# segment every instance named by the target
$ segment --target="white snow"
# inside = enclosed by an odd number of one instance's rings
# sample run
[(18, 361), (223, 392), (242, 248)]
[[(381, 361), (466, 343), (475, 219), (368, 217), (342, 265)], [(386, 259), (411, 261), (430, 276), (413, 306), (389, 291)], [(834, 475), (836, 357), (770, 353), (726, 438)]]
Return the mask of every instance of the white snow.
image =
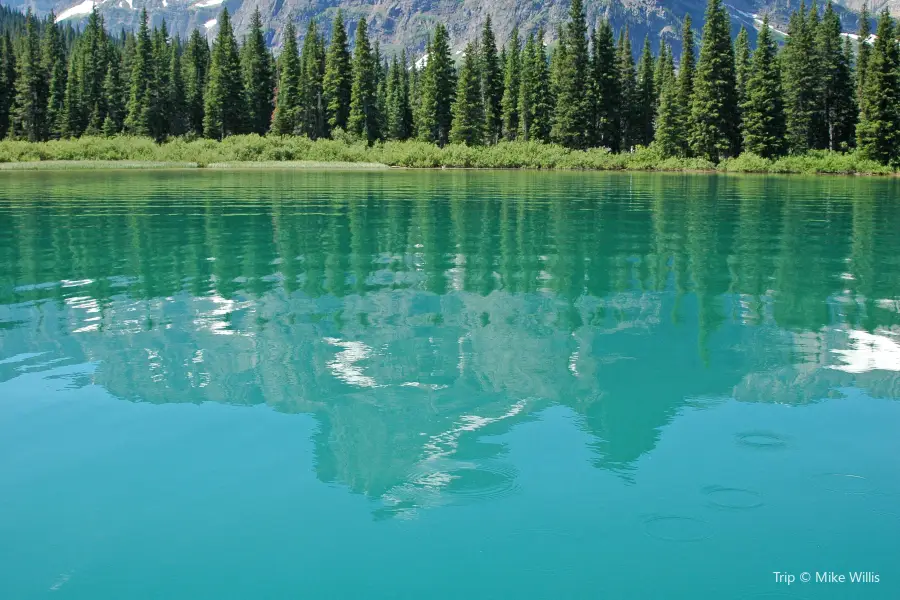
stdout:
[(88, 15), (92, 12), (94, 5), (94, 0), (84, 0), (83, 2), (75, 6), (69, 8), (65, 10), (56, 17), (56, 22), (76, 16)]
[(427, 65), (428, 59), (428, 55), (427, 53), (414, 62), (415, 66), (417, 69), (421, 69), (425, 67)]
[[(842, 36), (847, 37), (855, 41), (859, 41), (859, 37), (858, 34), (850, 33), (841, 33)], [(871, 33), (867, 39), (869, 44), (873, 44), (877, 38), (877, 36)]]
[(203, 24), (205, 28), (205, 29), (209, 30), (217, 24), (217, 19), (212, 19)]
[(192, 5), (196, 8), (203, 8), (216, 6), (222, 4), (225, 0), (202, 0)]
[(168, 7), (168, 3), (167, 0), (162, 0), (162, 3), (163, 7)]

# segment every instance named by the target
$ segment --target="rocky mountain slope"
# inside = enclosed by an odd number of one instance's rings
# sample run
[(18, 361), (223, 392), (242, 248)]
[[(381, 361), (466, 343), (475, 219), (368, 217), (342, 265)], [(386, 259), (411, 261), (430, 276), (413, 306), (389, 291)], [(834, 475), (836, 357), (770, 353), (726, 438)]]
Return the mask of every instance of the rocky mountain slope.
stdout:
[[(516, 24), (525, 33), (544, 27), (549, 42), (555, 38), (556, 26), (565, 21), (569, 0), (331, 0), (95, 0), (2, 0), (3, 4), (24, 10), (29, 5), (39, 14), (55, 13), (58, 18), (76, 22), (85, 18), (95, 3), (111, 29), (135, 28), (142, 7), (147, 9), (154, 24), (166, 20), (170, 30), (183, 35), (197, 27), (212, 36), (216, 29), (216, 18), (224, 5), (231, 12), (239, 35), (247, 29), (252, 11), (258, 7), (268, 28), (269, 42), (275, 48), (281, 46), (281, 34), (288, 20), (293, 19), (302, 33), (311, 19), (316, 19), (327, 33), (337, 9), (342, 9), (351, 26), (361, 17), (366, 18), (370, 29), (388, 52), (405, 48), (414, 53), (420, 52), (434, 24), (441, 22), (448, 26), (455, 49), (460, 49), (467, 41), (475, 38), (488, 14), (492, 17), (499, 40), (505, 41)], [(589, 25), (608, 17), (617, 29), (627, 25), (637, 41), (649, 34), (654, 46), (663, 38), (678, 48), (682, 18), (689, 13), (698, 29), (702, 26), (705, 0), (586, 0)], [(786, 21), (786, 14), (800, 4), (798, 0), (790, 0), (786, 3), (769, 0), (730, 0), (726, 4), (732, 16), (735, 29), (743, 25), (752, 30), (760, 25), (759, 15), (767, 11), (774, 11), (776, 25)], [(846, 9), (843, 13), (845, 30), (855, 31), (856, 18)], [(900, 12), (900, 3), (883, 0), (874, 0), (870, 8), (881, 9), (880, 3)], [(853, 10), (861, 8), (863, 0), (840, 0)]]

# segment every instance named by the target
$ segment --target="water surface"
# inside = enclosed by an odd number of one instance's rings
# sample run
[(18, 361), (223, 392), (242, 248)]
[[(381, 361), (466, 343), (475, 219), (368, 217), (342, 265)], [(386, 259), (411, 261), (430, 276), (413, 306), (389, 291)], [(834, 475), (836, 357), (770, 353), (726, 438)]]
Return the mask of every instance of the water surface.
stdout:
[[(900, 186), (895, 180), (775, 178), (617, 174), (193, 171), (158, 173), (2, 173), (0, 185), (0, 598), (517, 598), (898, 598), (900, 591)], [(877, 572), (879, 583), (800, 583), (799, 574)], [(792, 585), (776, 582), (775, 570), (799, 577)]]

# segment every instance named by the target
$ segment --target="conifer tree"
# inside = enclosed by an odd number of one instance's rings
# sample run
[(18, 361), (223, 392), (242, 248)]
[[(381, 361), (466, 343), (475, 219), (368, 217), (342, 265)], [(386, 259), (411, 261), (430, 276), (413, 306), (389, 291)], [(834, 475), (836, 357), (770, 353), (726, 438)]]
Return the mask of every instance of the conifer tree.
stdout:
[(240, 59), (227, 8), (224, 8), (218, 21), (219, 29), (212, 48), (207, 88), (204, 99), (204, 132), (207, 137), (221, 139), (229, 135), (245, 132), (244, 118), (246, 114), (245, 97)]
[(333, 23), (332, 30), (332, 37), (327, 52), (323, 88), (324, 99), (326, 107), (326, 115), (329, 132), (338, 129), (347, 129), (347, 122), (350, 111), (352, 76), (351, 58), (349, 53), (346, 30), (341, 9), (339, 9)]
[(778, 48), (771, 31), (768, 15), (765, 15), (757, 40), (757, 47), (752, 57), (749, 75), (746, 82), (746, 98), (742, 106), (743, 116), (743, 144), (744, 150), (766, 158), (781, 156), (785, 151), (785, 137), (786, 127), (781, 82), (782, 78), (778, 56)]
[(586, 19), (582, 0), (572, 0), (569, 13), (569, 18), (563, 30), (564, 39), (560, 43), (561, 55), (558, 64), (556, 84), (556, 104), (551, 135), (554, 140), (569, 147), (583, 149), (590, 144), (590, 106), (588, 82), (589, 56)]
[(47, 132), (46, 75), (42, 67), (38, 20), (29, 8), (26, 14), (26, 23), (19, 56), (16, 62), (15, 98), (12, 114), (12, 131), (15, 138), (33, 142), (46, 139)]
[(42, 47), (42, 67), (47, 76), (47, 114), (46, 118), (49, 136), (53, 138), (58, 138), (62, 135), (63, 123), (63, 115), (66, 87), (67, 69), (64, 43), (61, 36), (60, 28), (55, 22), (55, 16), (52, 11), (46, 23)]
[(136, 37), (134, 32), (126, 32), (124, 42), (121, 54), (120, 76), (126, 96), (123, 101), (126, 106), (129, 98), (129, 92), (131, 85), (131, 71), (136, 49)]
[(299, 112), (299, 121), (295, 127), (300, 127), (296, 132), (305, 135), (311, 139), (316, 139), (326, 135), (324, 91), (323, 87), (325, 70), (325, 54), (324, 43), (313, 20), (311, 20), (304, 39), (304, 43), (300, 58), (299, 99), (298, 106)]
[(900, 71), (900, 58), (893, 21), (886, 7), (879, 17), (875, 40), (867, 66), (865, 88), (862, 97), (859, 123), (857, 127), (857, 147), (862, 156), (886, 164), (897, 165), (900, 160)]
[(739, 152), (739, 115), (737, 103), (734, 54), (730, 34), (730, 19), (720, 0), (709, 0), (705, 16), (700, 55), (697, 64), (691, 108), (690, 144), (695, 155), (715, 162), (723, 158), (734, 156)]
[[(671, 58), (670, 54), (671, 50), (666, 42), (661, 40), (659, 52), (654, 62), (654, 66), (653, 83), (656, 94), (656, 106), (658, 107), (664, 81), (667, 74), (666, 70)], [(674, 63), (671, 64), (674, 70)]]
[(604, 20), (593, 39), (591, 68), (592, 72), (591, 90), (594, 102), (593, 109), (593, 129), (595, 133), (595, 144), (618, 152), (620, 145), (620, 105), (621, 93), (618, 69), (618, 62), (613, 31), (608, 20)]
[(503, 136), (508, 140), (515, 140), (519, 129), (518, 96), (521, 85), (520, 77), (521, 65), (521, 42), (518, 28), (516, 25), (512, 30), (506, 53), (504, 73), (504, 89), (501, 103), (503, 127)]
[(807, 17), (805, 5), (802, 1), (800, 9), (791, 15), (788, 30), (789, 36), (782, 53), (783, 74), (788, 150), (794, 154), (801, 154), (817, 146), (816, 118), (821, 99), (818, 87), (818, 64), (814, 41), (814, 32)]
[(504, 87), (502, 68), (498, 56), (496, 39), (492, 26), (490, 15), (488, 15), (483, 26), (480, 45), (479, 68), (481, 79), (481, 91), (485, 126), (484, 141), (489, 144), (496, 143), (502, 134), (503, 123), (502, 102)]
[(292, 20), (289, 20), (284, 31), (284, 41), (282, 51), (278, 59), (278, 67), (279, 79), (277, 87), (277, 96), (271, 129), (273, 133), (281, 135), (291, 135), (297, 130), (299, 124), (302, 70), (296, 36), (296, 31)]
[(4, 137), (10, 129), (11, 115), (13, 103), (16, 74), (16, 66), (15, 55), (8, 30), (0, 40), (0, 140)]
[(828, 0), (816, 37), (816, 48), (820, 63), (819, 75), (820, 79), (822, 112), (824, 123), (823, 134), (825, 138), (823, 146), (831, 150), (846, 150), (852, 145), (855, 135), (855, 124), (858, 111), (852, 73), (850, 56), (844, 52), (844, 44), (842, 39), (840, 18), (835, 11), (830, 0)]
[(152, 32), (152, 51), (154, 70), (154, 82), (153, 99), (150, 122), (151, 134), (156, 140), (163, 140), (169, 133), (170, 128), (169, 121), (169, 103), (171, 54), (172, 50), (169, 40), (169, 36), (165, 20), (163, 20), (160, 27)]
[(459, 74), (456, 94), (452, 110), (453, 121), (449, 139), (453, 143), (473, 146), (482, 144), (484, 129), (484, 112), (482, 103), (481, 84), (479, 73), (478, 56), (479, 52), (475, 45), (469, 43), (464, 52), (463, 62)]
[(684, 117), (679, 99), (680, 89), (675, 75), (673, 62), (670, 55), (664, 53), (660, 59), (660, 98), (657, 112), (654, 144), (664, 157), (680, 156), (683, 152), (683, 129)]
[(182, 60), (182, 66), (184, 70), (183, 78), (185, 90), (185, 110), (189, 131), (196, 135), (203, 135), (204, 99), (205, 89), (207, 85), (210, 55), (209, 47), (205, 37), (201, 36), (196, 28), (192, 33), (185, 48)]
[(81, 70), (79, 66), (80, 58), (79, 53), (73, 52), (69, 59), (67, 74), (67, 84), (64, 97), (63, 110), (60, 119), (60, 136), (65, 138), (81, 136), (86, 126), (86, 113), (82, 100)]
[(126, 94), (120, 76), (120, 61), (116, 55), (109, 61), (104, 81), (104, 96), (106, 100), (106, 113), (101, 133), (107, 137), (119, 134), (122, 130), (125, 110), (124, 101)]
[(155, 82), (152, 52), (152, 46), (146, 9), (142, 9), (141, 16), (141, 22), (136, 39), (134, 56), (132, 61), (131, 80), (130, 92), (125, 123), (125, 131), (133, 135), (149, 136), (151, 132), (151, 122), (155, 101)]
[(678, 112), (683, 121), (679, 126), (681, 133), (679, 137), (682, 147), (681, 156), (690, 156), (692, 151), (689, 142), (689, 137), (692, 101), (696, 68), (695, 53), (695, 44), (691, 18), (689, 14), (684, 19), (682, 30), (682, 53), (677, 74), (679, 93), (678, 100), (680, 105)]
[(348, 120), (348, 130), (371, 144), (380, 137), (377, 98), (376, 64), (368, 37), (366, 21), (361, 18), (358, 23), (355, 36), (355, 44), (353, 56), (353, 76), (351, 92), (350, 114)]
[(261, 16), (257, 6), (251, 17), (250, 30), (240, 51), (240, 58), (244, 89), (246, 97), (246, 115), (244, 119), (246, 131), (263, 135), (268, 131), (273, 112), (274, 76), (271, 55), (267, 49), (262, 27)]
[(438, 24), (435, 29), (434, 37), (430, 42), (427, 63), (421, 75), (420, 88), (420, 101), (419, 138), (425, 141), (432, 141), (440, 145), (447, 143), (452, 122), (451, 109), (455, 92), (456, 81), (454, 68), (450, 52), (448, 32), (442, 24)]
[(533, 34), (529, 34), (527, 38), (521, 54), (520, 77), (520, 87), (518, 98), (519, 129), (517, 135), (518, 139), (525, 141), (531, 140), (531, 130), (534, 117), (534, 105), (536, 83), (535, 42)]
[(862, 104), (862, 98), (865, 88), (869, 58), (871, 51), (871, 46), (869, 40), (871, 34), (870, 23), (871, 16), (868, 10), (867, 3), (864, 2), (859, 16), (858, 41), (858, 46), (856, 64), (856, 77), (857, 101), (860, 107)]
[[(80, 81), (81, 85), (80, 96), (85, 119), (83, 126), (90, 135), (100, 134), (106, 114), (106, 100), (103, 90), (109, 55), (111, 51), (111, 42), (95, 5), (88, 19), (86, 27), (73, 52), (77, 56)], [(74, 132), (78, 136), (82, 131)]]
[(409, 97), (409, 86), (407, 72), (408, 66), (404, 50), (399, 61), (394, 56), (389, 70), (387, 86), (387, 98), (386, 102), (387, 108), (387, 138), (394, 140), (407, 140), (412, 134), (411, 122), (412, 118)]
[(751, 60), (751, 51), (749, 39), (749, 35), (746, 29), (742, 26), (736, 39), (734, 44), (735, 60), (735, 71), (737, 90), (737, 96), (740, 107), (746, 100), (746, 84), (749, 77)]
[(637, 103), (637, 126), (636, 130), (637, 136), (636, 140), (638, 144), (647, 146), (653, 139), (654, 123), (656, 108), (656, 91), (654, 87), (654, 65), (649, 36), (645, 37), (641, 58), (638, 65), (636, 93)]
[(639, 111), (639, 102), (635, 69), (629, 32), (627, 28), (620, 35), (617, 47), (617, 67), (619, 79), (618, 83), (620, 98), (619, 123), (620, 150), (626, 151), (630, 150), (640, 142)]
[(188, 131), (189, 123), (186, 107), (186, 92), (183, 74), (181, 43), (179, 37), (174, 37), (170, 53), (170, 61), (167, 80), (168, 88), (165, 92), (167, 104), (164, 108), (165, 115), (168, 121), (168, 133), (175, 136), (182, 136)]

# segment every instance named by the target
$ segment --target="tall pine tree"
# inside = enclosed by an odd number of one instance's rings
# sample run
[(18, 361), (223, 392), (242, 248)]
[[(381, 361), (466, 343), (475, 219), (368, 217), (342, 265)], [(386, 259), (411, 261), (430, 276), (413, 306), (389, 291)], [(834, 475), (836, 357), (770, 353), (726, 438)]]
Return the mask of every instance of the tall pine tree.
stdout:
[(282, 50), (279, 56), (278, 72), (279, 76), (275, 109), (271, 129), (273, 133), (281, 135), (293, 135), (298, 128), (301, 105), (300, 107), (302, 70), (293, 20), (289, 20), (285, 28), (283, 36), (284, 41)]
[(47, 115), (46, 76), (42, 64), (38, 21), (29, 7), (26, 16), (26, 23), (19, 56), (16, 66), (15, 97), (12, 115), (12, 131), (15, 138), (34, 142), (46, 139), (48, 129), (46, 119)]
[(325, 53), (324, 42), (319, 34), (315, 21), (310, 21), (305, 37), (300, 59), (299, 100), (299, 132), (313, 140), (325, 136), (327, 131), (326, 118), (326, 111), (323, 88), (325, 69)]
[(240, 51), (240, 58), (244, 89), (246, 97), (246, 114), (244, 121), (246, 131), (263, 135), (268, 131), (272, 117), (274, 89), (274, 75), (271, 55), (267, 48), (262, 27), (261, 16), (257, 6), (251, 17), (250, 30)]
[(851, 66), (851, 57), (844, 52), (840, 19), (829, 0), (817, 32), (816, 43), (817, 53), (821, 62), (820, 69), (821, 101), (823, 108), (825, 147), (832, 150), (847, 150), (852, 144), (855, 137), (856, 116), (858, 112)]
[(734, 54), (730, 34), (730, 19), (720, 0), (709, 0), (706, 12), (699, 59), (697, 65), (691, 107), (691, 127), (689, 135), (692, 150), (695, 155), (715, 162), (721, 159), (734, 156), (739, 152), (739, 109), (737, 103)]
[(553, 139), (562, 144), (574, 148), (586, 148), (590, 143), (590, 107), (588, 79), (589, 59), (586, 19), (582, 0), (572, 0), (570, 7), (568, 21), (563, 30), (563, 38), (560, 42), (559, 50), (561, 54), (558, 65), (556, 88), (556, 104), (551, 135)]
[(629, 32), (627, 28), (620, 35), (617, 50), (617, 65), (620, 100), (619, 120), (620, 150), (628, 151), (641, 142), (641, 131), (639, 123), (639, 101), (635, 69)]
[(751, 51), (748, 31), (742, 26), (735, 41), (735, 71), (737, 90), (737, 94), (739, 105), (743, 105), (746, 100), (746, 85), (750, 75), (751, 55)]
[(473, 146), (482, 144), (484, 131), (484, 108), (482, 103), (481, 84), (479, 73), (479, 52), (475, 44), (469, 43), (465, 49), (462, 65), (459, 72), (458, 83), (455, 99), (452, 110), (453, 121), (449, 139), (453, 143)]
[(516, 138), (519, 128), (519, 102), (518, 95), (521, 85), (520, 77), (521, 65), (521, 42), (518, 28), (516, 25), (512, 30), (506, 53), (506, 59), (504, 63), (504, 81), (503, 94), (501, 102), (502, 114), (502, 132), (505, 139), (512, 140)]
[(603, 20), (593, 39), (591, 69), (591, 86), (593, 102), (593, 127), (596, 144), (618, 152), (620, 145), (620, 106), (621, 94), (614, 35), (609, 20)]
[(746, 84), (746, 97), (742, 107), (743, 142), (744, 150), (766, 158), (781, 156), (785, 150), (785, 136), (786, 128), (782, 93), (780, 65), (777, 45), (772, 35), (768, 15), (765, 15), (757, 40), (757, 47), (753, 55)]
[(434, 35), (428, 46), (429, 52), (426, 65), (421, 75), (418, 134), (420, 139), (443, 145), (447, 143), (452, 122), (452, 114), (451, 109), (455, 93), (456, 79), (450, 51), (448, 30), (441, 24), (437, 24)]
[(637, 116), (636, 139), (637, 143), (646, 146), (653, 140), (654, 126), (656, 107), (656, 91), (654, 87), (654, 79), (655, 71), (649, 36), (645, 38), (642, 54), (638, 65), (636, 94), (637, 102)]
[(246, 105), (240, 58), (229, 15), (226, 7), (218, 20), (219, 29), (212, 48), (207, 88), (204, 99), (204, 132), (207, 137), (221, 139), (229, 135), (244, 133), (245, 127)]
[(48, 130), (50, 137), (57, 138), (61, 137), (63, 126), (63, 113), (66, 89), (67, 69), (64, 43), (59, 26), (55, 22), (55, 17), (52, 11), (45, 26), (42, 51), (42, 67), (48, 78), (47, 97), (47, 118)]
[(871, 16), (868, 10), (867, 4), (863, 3), (859, 18), (857, 59), (856, 64), (856, 76), (857, 100), (860, 107), (862, 103), (862, 96), (864, 92), (871, 46), (869, 40), (871, 35), (870, 22)]
[(789, 36), (782, 53), (783, 79), (787, 125), (787, 139), (789, 151), (794, 154), (801, 154), (817, 146), (816, 121), (821, 99), (819, 91), (818, 70), (818, 56), (815, 50), (814, 40), (815, 32), (812, 28), (803, 1), (799, 10), (791, 15), (788, 30)]
[(504, 84), (502, 70), (498, 55), (496, 39), (494, 33), (490, 16), (488, 15), (483, 26), (480, 45), (479, 68), (481, 79), (481, 87), (482, 103), (484, 107), (484, 121), (485, 125), (484, 142), (491, 144), (496, 143), (502, 134), (502, 108), (503, 88)]
[(16, 60), (9, 32), (7, 30), (0, 39), (0, 140), (4, 137), (10, 129), (12, 106), (13, 106), (16, 75)]
[(347, 129), (347, 122), (350, 111), (351, 90), (353, 75), (345, 25), (342, 11), (339, 9), (333, 23), (331, 40), (327, 51), (323, 87), (324, 100), (326, 108), (326, 120), (330, 132), (336, 129)]
[(136, 40), (134, 56), (132, 60), (130, 93), (126, 111), (125, 132), (134, 135), (149, 136), (151, 132), (151, 122), (155, 101), (155, 70), (153, 64), (152, 45), (146, 9), (142, 9), (139, 28)]
[(188, 130), (196, 135), (202, 135), (203, 131), (204, 103), (204, 97), (208, 76), (210, 53), (208, 44), (205, 38), (195, 29), (192, 33), (185, 48), (182, 60), (182, 66), (184, 71), (183, 78), (185, 89), (185, 108), (188, 124)]
[(353, 58), (350, 112), (348, 120), (348, 131), (364, 139), (370, 144), (380, 137), (377, 101), (377, 77), (376, 73), (377, 65), (368, 37), (366, 21), (362, 17), (358, 23), (355, 36), (355, 44)]
[(862, 97), (859, 123), (857, 129), (857, 147), (862, 156), (886, 164), (896, 165), (900, 160), (900, 58), (893, 21), (886, 7), (879, 17), (875, 40), (867, 67), (865, 87)]
[(682, 142), (684, 133), (682, 125), (684, 121), (684, 117), (679, 99), (679, 87), (674, 70), (674, 65), (670, 56), (664, 54), (660, 59), (660, 98), (656, 118), (654, 145), (664, 157), (680, 156), (684, 150)]

